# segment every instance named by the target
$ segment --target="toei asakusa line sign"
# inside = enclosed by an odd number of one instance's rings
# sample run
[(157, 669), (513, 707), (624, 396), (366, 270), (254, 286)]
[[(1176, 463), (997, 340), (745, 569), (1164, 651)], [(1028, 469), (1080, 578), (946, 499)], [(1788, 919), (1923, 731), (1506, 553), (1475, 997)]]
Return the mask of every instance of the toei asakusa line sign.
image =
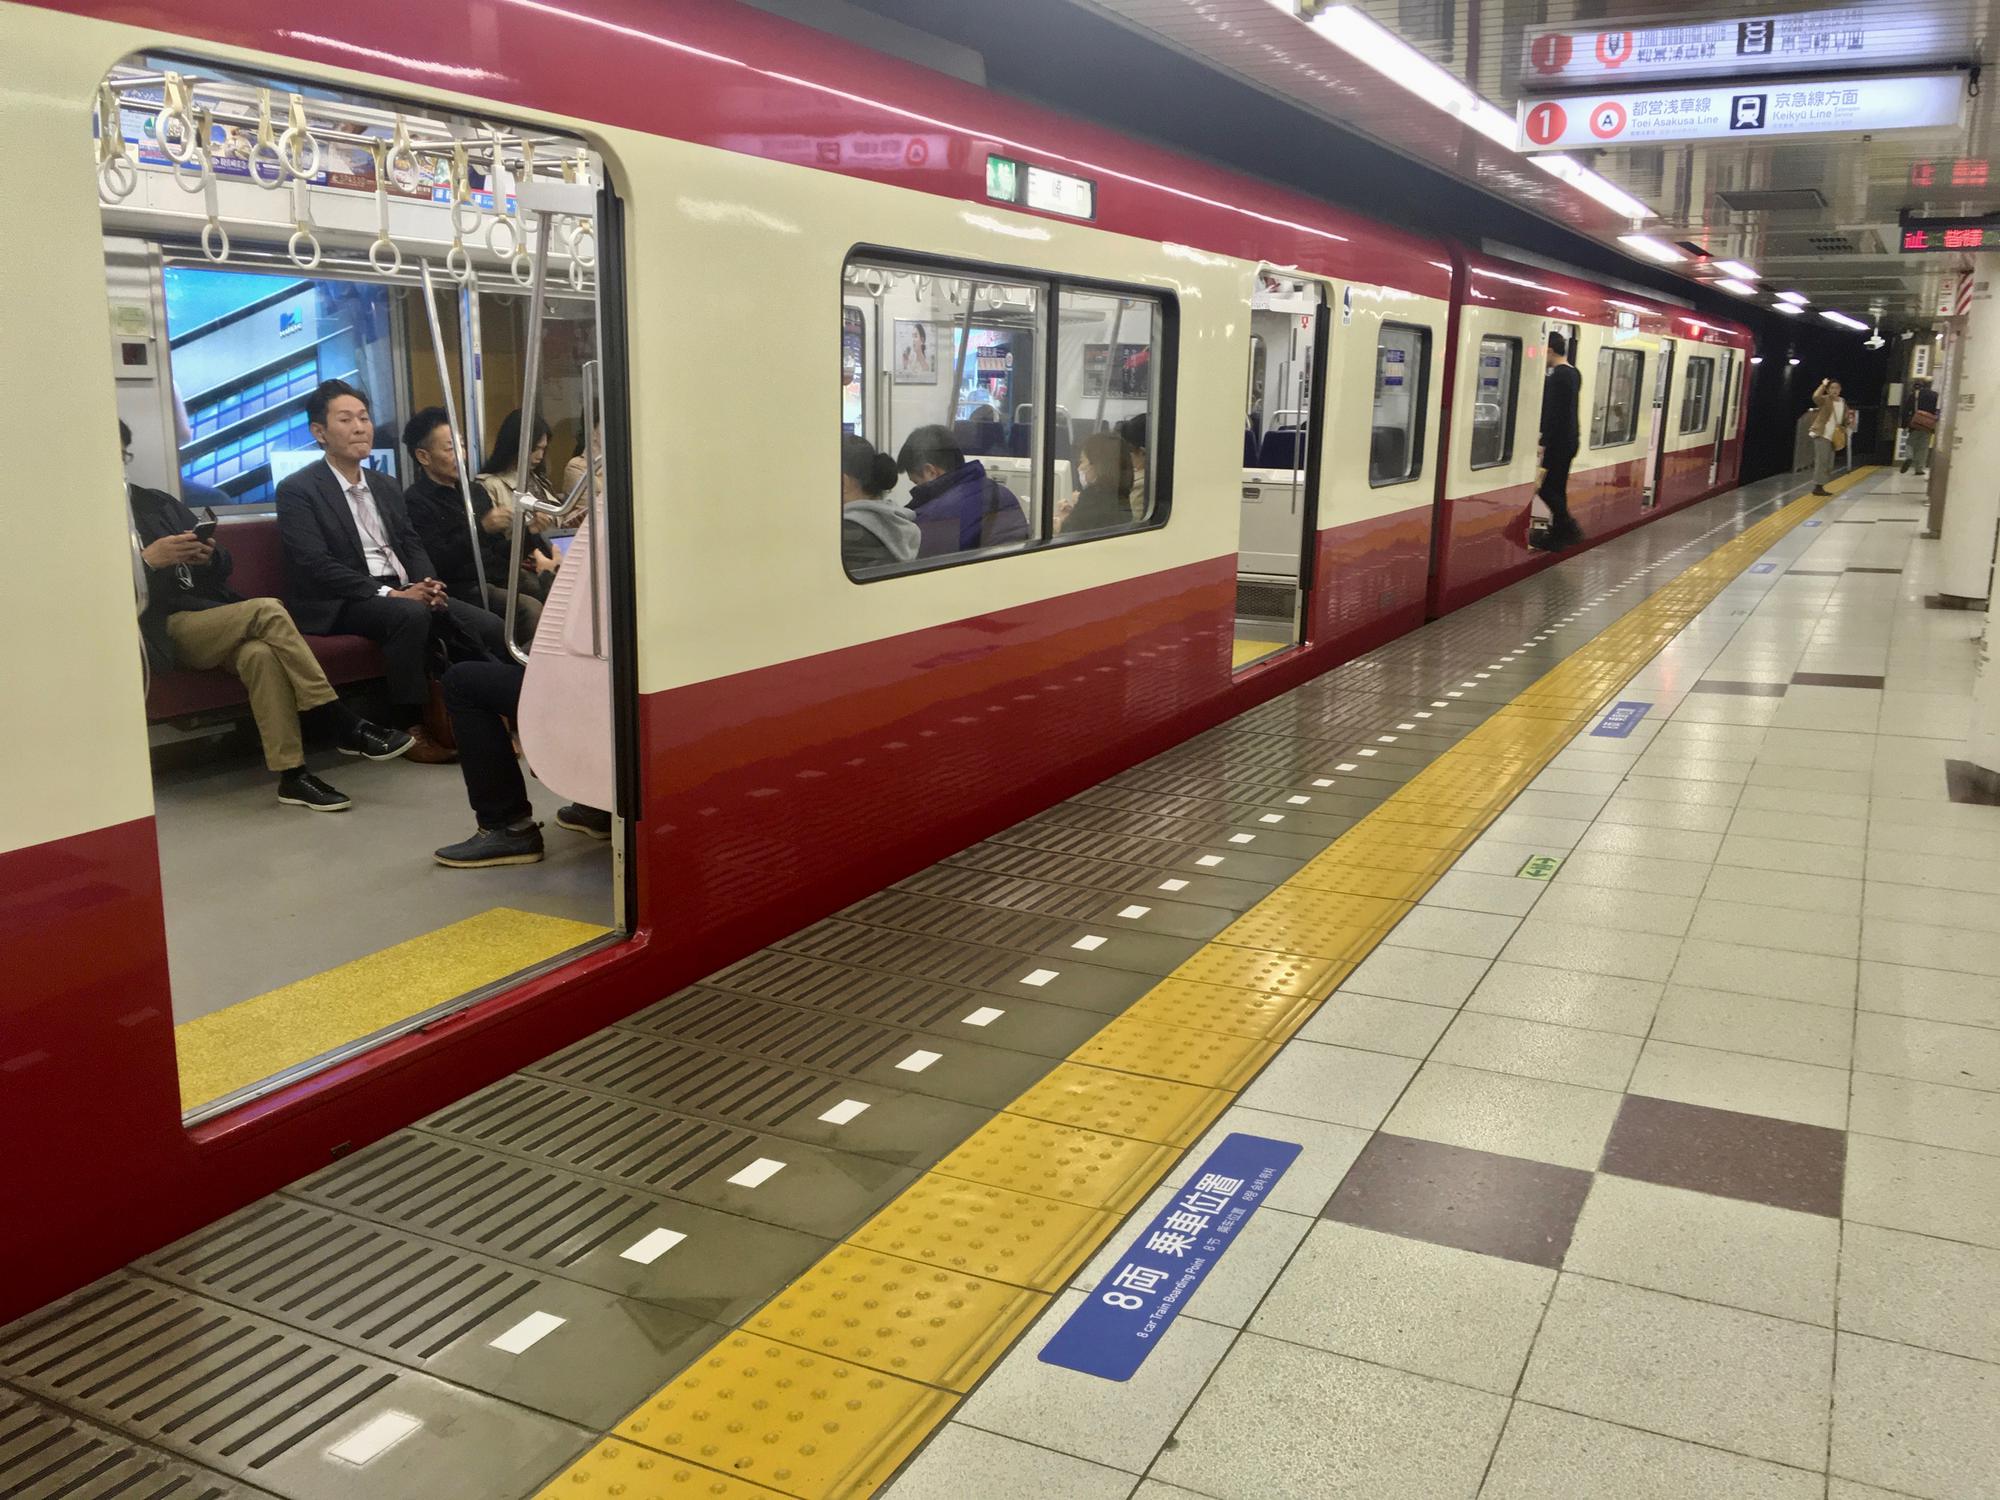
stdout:
[(1763, 138), (1961, 127), (1966, 85), (1957, 73), (1890, 77), (1851, 77), (1826, 80), (1777, 80), (1602, 91), (1520, 100), (1517, 111), (1520, 149), (1527, 151), (1713, 139), (1748, 143)]

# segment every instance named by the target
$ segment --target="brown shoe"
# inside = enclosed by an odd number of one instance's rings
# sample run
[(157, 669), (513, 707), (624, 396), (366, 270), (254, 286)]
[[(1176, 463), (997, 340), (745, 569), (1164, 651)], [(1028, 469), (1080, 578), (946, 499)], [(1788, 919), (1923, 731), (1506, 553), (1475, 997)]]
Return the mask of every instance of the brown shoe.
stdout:
[(416, 763), (431, 765), (454, 763), (457, 759), (457, 752), (441, 745), (426, 732), (420, 728), (412, 731), (414, 743), (403, 758)]

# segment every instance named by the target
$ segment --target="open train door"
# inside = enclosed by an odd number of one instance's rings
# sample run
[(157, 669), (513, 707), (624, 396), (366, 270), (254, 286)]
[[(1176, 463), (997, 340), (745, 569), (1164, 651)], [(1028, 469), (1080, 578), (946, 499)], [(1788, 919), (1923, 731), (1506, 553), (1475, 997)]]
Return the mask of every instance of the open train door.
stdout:
[(1672, 383), (1676, 340), (1662, 337), (1650, 402), (1650, 425), (1646, 449), (1641, 509), (1650, 510), (1658, 505), (1667, 427), (1667, 412)]
[(1258, 273), (1251, 300), (1244, 455), (1239, 514), (1233, 666), (1239, 670), (1303, 642), (1317, 533), (1318, 461), (1329, 331), (1325, 285), (1290, 272), (1263, 267)]

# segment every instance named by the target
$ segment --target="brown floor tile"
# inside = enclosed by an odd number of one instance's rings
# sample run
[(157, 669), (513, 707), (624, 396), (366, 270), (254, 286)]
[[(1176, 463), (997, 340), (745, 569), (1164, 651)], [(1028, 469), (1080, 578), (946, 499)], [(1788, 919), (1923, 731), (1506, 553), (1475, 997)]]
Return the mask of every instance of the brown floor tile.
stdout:
[(1992, 772), (1967, 760), (1947, 759), (1945, 765), (1948, 794), (1951, 801), (1981, 805), (2000, 805), (2000, 779)]
[(1866, 689), (1881, 689), (1885, 687), (1885, 678), (1877, 675), (1801, 672), (1795, 672), (1790, 680), (1793, 685), (1804, 685)]
[(1844, 575), (1845, 569), (1815, 569), (1793, 568), (1787, 570), (1788, 576), (1840, 577)]
[(1840, 1130), (1633, 1094), (1625, 1098), (1606, 1145), (1601, 1171), (1655, 1183), (1834, 1217), (1841, 1215), (1846, 1136)]
[(1380, 1231), (1552, 1268), (1559, 1268), (1593, 1178), (1590, 1172), (1380, 1132), (1370, 1140), (1323, 1211), (1322, 1217)]
[(1692, 693), (1708, 693), (1763, 697), (1783, 697), (1789, 685), (1785, 683), (1704, 679), (1698, 681), (1688, 690)]

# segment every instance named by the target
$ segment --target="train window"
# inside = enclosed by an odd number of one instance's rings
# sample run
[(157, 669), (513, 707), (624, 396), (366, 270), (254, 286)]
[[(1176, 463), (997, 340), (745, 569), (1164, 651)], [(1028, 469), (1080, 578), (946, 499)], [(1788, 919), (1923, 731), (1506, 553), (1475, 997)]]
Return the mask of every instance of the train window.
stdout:
[(1487, 335), (1480, 340), (1478, 372), (1474, 396), (1470, 464), (1474, 469), (1505, 465), (1512, 459), (1517, 409), (1521, 340)]
[(1696, 356), (1689, 359), (1684, 387), (1680, 431), (1685, 434), (1706, 431), (1710, 419), (1715, 367), (1714, 358)]
[[(617, 203), (587, 139), (445, 104), (174, 56), (134, 56), (113, 66), (97, 95), (95, 157), (113, 358), (104, 377), (115, 396), (128, 485), (89, 501), (121, 508), (140, 558), (128, 620), (142, 650), (162, 911), (183, 1108), (199, 1121), (623, 937), (618, 720), (631, 709), (612, 669), (628, 558), (623, 368), (599, 344), (622, 347)], [(465, 699), (441, 689), (445, 655), (498, 673)], [(345, 816), (280, 830), (272, 806)], [(458, 757), (467, 779), (419, 765)], [(125, 547), (99, 565), (129, 567)]]
[(1063, 537), (1131, 528), (1148, 520), (1153, 510), (1151, 455), (1156, 448), (1160, 314), (1155, 298), (1065, 288), (1061, 293), (1055, 396), (1058, 412), (1070, 412), (1068, 444), (1059, 429), (1052, 435), (1055, 456), (1070, 461), (1074, 489), (1055, 498), (1056, 534)]
[(1378, 338), (1369, 465), (1370, 485), (1380, 486), (1406, 482), (1419, 476), (1423, 465), (1424, 414), (1427, 395), (1430, 330), (1416, 326), (1385, 322)]
[(866, 429), (866, 394), (868, 363), (866, 351), (866, 322), (864, 309), (848, 303), (843, 308), (842, 339), (842, 435), (861, 435)]
[(1637, 431), (1644, 358), (1641, 351), (1630, 349), (1605, 348), (1600, 351), (1597, 365), (1591, 431), (1591, 447), (1596, 448), (1620, 445), (1632, 441)]
[(1107, 534), (1159, 523), (1165, 516), (1165, 465), (1160, 450), (1173, 331), (1173, 304), (1157, 296), (957, 265), (946, 267), (897, 258), (856, 257), (843, 268), (843, 379), (847, 378), (854, 313), (877, 328), (887, 374), (874, 404), (843, 402), (841, 556), (850, 577), (863, 581), (973, 558), (1015, 554), (1059, 539)]

